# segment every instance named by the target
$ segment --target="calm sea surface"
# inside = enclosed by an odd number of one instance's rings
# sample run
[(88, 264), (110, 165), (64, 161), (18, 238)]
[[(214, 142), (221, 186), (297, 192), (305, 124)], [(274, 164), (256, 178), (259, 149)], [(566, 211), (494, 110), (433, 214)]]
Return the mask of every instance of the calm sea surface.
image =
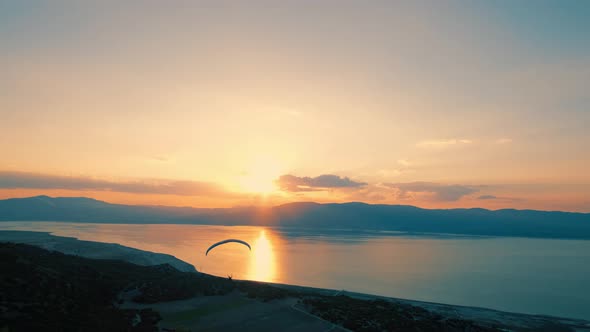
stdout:
[[(490, 308), (509, 311), (590, 319), (590, 241), (576, 240), (470, 237), (341, 231), (317, 234), (305, 229), (289, 229), (188, 225), (138, 225), (43, 222), (0, 222), (0, 230), (30, 230), (51, 232), (56, 235), (75, 237), (82, 240), (116, 243), (149, 251), (167, 253), (192, 264), (201, 272), (222, 276), (230, 275), (237, 278), (337, 289), (427, 301)], [(218, 247), (205, 256), (205, 251), (210, 244), (227, 238), (243, 239), (252, 245), (252, 252), (242, 245), (233, 243)]]

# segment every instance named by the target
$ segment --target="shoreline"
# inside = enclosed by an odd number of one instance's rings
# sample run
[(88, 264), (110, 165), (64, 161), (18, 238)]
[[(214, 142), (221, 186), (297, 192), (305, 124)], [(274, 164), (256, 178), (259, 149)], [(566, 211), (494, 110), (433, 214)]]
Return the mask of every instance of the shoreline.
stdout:
[(261, 282), (259, 283), (266, 284), (285, 289), (305, 292), (316, 293), (327, 296), (346, 296), (357, 299), (370, 301), (377, 300), (382, 300), (419, 307), (448, 317), (472, 320), (491, 323), (502, 321), (509, 321), (513, 323), (517, 323), (523, 327), (542, 322), (557, 322), (578, 328), (575, 331), (590, 331), (590, 320), (579, 318), (572, 318), (538, 314), (532, 314), (512, 312), (482, 307), (458, 305), (401, 298), (341, 290), (275, 283), (269, 283)]
[(198, 273), (197, 269), (192, 265), (173, 256), (168, 254), (152, 252), (125, 246), (115, 243), (109, 243), (93, 241), (80, 240), (74, 237), (59, 236), (43, 231), (0, 230), (0, 242), (5, 242), (22, 243), (37, 246), (47, 250), (60, 252), (65, 254), (94, 259), (110, 259), (121, 260), (143, 266), (149, 266), (165, 264), (169, 264), (181, 272), (193, 272)]

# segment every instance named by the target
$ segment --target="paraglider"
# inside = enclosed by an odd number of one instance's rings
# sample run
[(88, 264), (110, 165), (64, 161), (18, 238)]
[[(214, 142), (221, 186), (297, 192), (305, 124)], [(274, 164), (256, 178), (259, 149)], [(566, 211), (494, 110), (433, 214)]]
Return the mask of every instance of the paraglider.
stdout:
[(251, 250), (251, 249), (250, 245), (246, 242), (241, 240), (235, 239), (227, 239), (216, 243), (212, 245), (207, 249), (206, 254), (207, 255), (209, 251), (210, 251), (214, 248), (220, 245), (232, 242), (238, 243), (242, 244), (246, 246)]

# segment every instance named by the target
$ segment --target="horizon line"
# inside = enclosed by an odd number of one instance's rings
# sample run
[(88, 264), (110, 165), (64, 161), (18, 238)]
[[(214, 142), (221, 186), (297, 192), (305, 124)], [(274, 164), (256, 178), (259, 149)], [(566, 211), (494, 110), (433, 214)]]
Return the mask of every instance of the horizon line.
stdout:
[(117, 205), (143, 207), (180, 208), (202, 210), (228, 210), (240, 208), (273, 208), (290, 205), (301, 204), (330, 205), (341, 205), (360, 204), (370, 206), (385, 206), (410, 207), (423, 210), (439, 211), (464, 210), (482, 210), (491, 212), (504, 211), (528, 211), (545, 212), (549, 213), (553, 212), (590, 215), (590, 212), (586, 212), (559, 210), (549, 210), (527, 209), (509, 208), (491, 209), (480, 207), (468, 207), (446, 208), (428, 208), (415, 205), (401, 204), (378, 204), (359, 201), (333, 202), (297, 201), (274, 205), (239, 205), (228, 207), (216, 207), (212, 208), (189, 206), (159, 205), (139, 204), (125, 204), (117, 203), (85, 196), (51, 196), (42, 194), (40, 195), (21, 197), (13, 197), (2, 199), (0, 201), (19, 200), (38, 198), (61, 199), (75, 199), (79, 198), (91, 200), (112, 205)]

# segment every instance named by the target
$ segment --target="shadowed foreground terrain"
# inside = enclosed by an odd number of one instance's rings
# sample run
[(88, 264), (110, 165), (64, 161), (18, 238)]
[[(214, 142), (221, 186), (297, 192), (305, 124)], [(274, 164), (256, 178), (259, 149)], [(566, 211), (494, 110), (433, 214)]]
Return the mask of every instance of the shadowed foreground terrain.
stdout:
[[(50, 251), (30, 245), (0, 242), (0, 331), (233, 331), (328, 331), (495, 331), (499, 328), (526, 331), (536, 330), (559, 331), (574, 331), (571, 320), (562, 324), (561, 320), (534, 316), (533, 325), (523, 326), (492, 320), (465, 319), (405, 302), (368, 296), (349, 296), (329, 294), (330, 290), (320, 290), (302, 287), (232, 280), (199, 273), (181, 272), (169, 265), (141, 266), (117, 260), (90, 259)], [(584, 329), (587, 325), (580, 321), (577, 327)]]
[(0, 288), (2, 292), (0, 299), (0, 320), (2, 328), (13, 331), (157, 331), (157, 323), (160, 319), (159, 314), (150, 310), (122, 310), (115, 305), (118, 293), (127, 288), (136, 288), (140, 291), (134, 300), (138, 302), (153, 302), (180, 299), (200, 295), (211, 295), (228, 293), (235, 286), (228, 280), (201, 274), (180, 272), (169, 265), (149, 266), (140, 266), (121, 261), (88, 259), (49, 251), (29, 245), (2, 243), (0, 247)]

